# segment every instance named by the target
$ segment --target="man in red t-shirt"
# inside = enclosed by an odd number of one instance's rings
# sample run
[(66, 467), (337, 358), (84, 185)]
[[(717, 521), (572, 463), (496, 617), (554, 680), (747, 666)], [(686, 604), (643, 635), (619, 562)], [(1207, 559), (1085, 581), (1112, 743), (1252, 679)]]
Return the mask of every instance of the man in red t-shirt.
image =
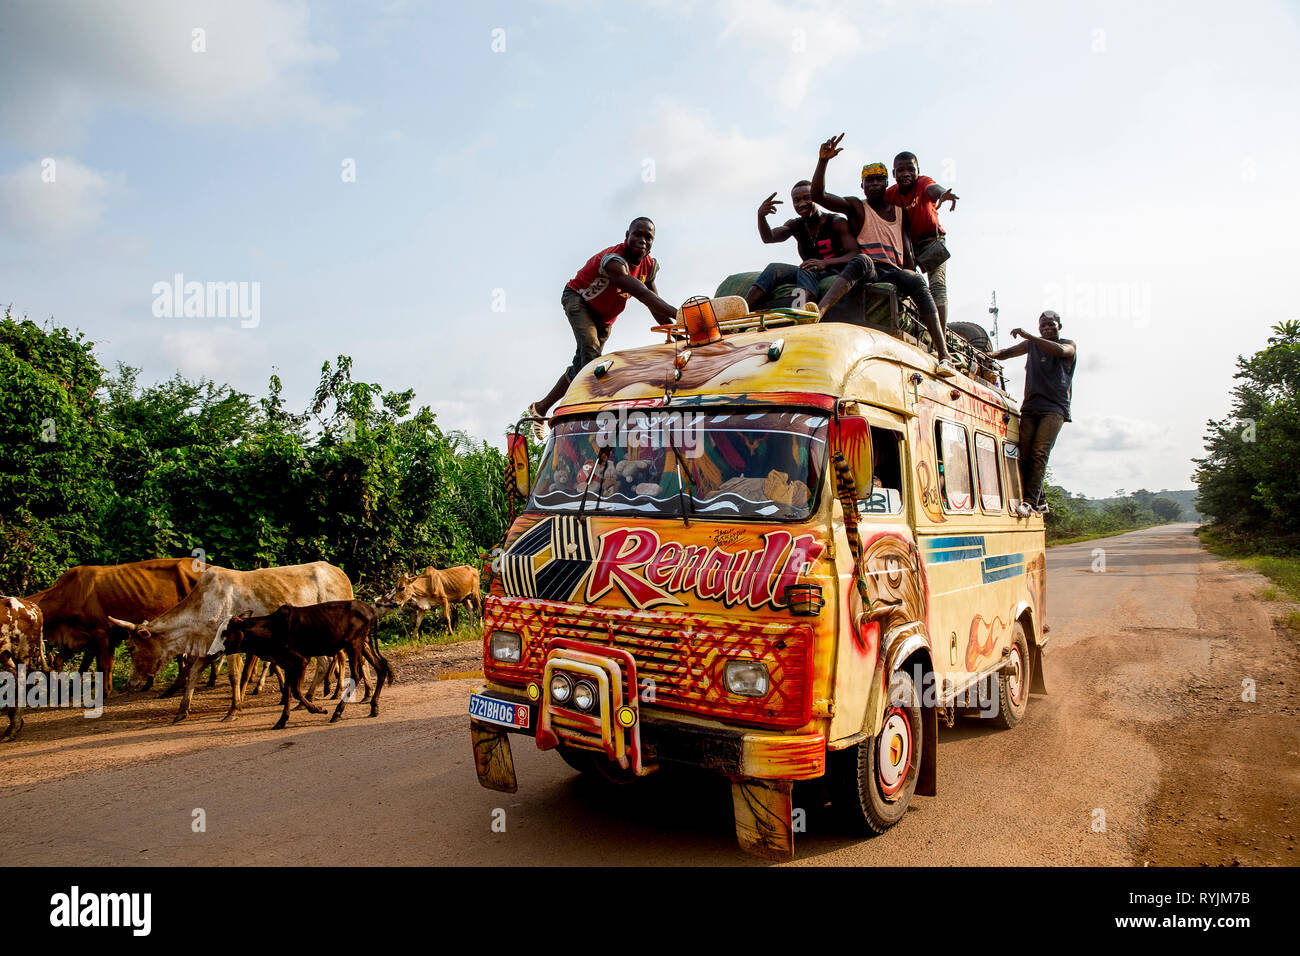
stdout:
[[(958, 196), (929, 177), (920, 175), (916, 155), (910, 152), (901, 152), (894, 158), (893, 173), (896, 183), (885, 191), (885, 201), (904, 209), (909, 238), (918, 261), (923, 259), (925, 248), (932, 243), (942, 243), (946, 248), (945, 233), (938, 221), (938, 210), (944, 201), (950, 201), (954, 210)], [(946, 259), (925, 270), (931, 294), (945, 329), (947, 323)]]
[[(658, 324), (670, 324), (675, 321), (677, 309), (658, 296), (655, 284), (659, 263), (648, 255), (654, 241), (655, 227), (648, 217), (637, 217), (629, 226), (623, 242), (605, 249), (592, 256), (564, 288), (561, 301), (577, 345), (573, 361), (544, 398), (529, 407), (528, 415), (544, 419), (582, 368), (601, 355), (613, 323), (625, 307), (629, 298), (636, 298), (646, 305)], [(533, 434), (540, 441), (545, 436), (541, 421), (534, 421)]]

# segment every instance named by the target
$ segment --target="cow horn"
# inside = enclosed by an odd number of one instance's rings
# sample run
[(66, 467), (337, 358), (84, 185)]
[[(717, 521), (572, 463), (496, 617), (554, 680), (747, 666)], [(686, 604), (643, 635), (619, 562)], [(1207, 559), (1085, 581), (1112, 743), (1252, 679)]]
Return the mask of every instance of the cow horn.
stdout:
[(116, 626), (120, 627), (132, 632), (138, 631), (139, 625), (109, 616), (108, 618), (109, 622)]

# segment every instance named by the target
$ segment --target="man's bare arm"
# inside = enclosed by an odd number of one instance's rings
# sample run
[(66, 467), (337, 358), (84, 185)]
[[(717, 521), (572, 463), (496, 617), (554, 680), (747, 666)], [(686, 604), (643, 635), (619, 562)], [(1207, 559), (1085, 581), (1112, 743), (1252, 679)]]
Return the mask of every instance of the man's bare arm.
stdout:
[(1062, 358), (1075, 358), (1076, 352), (1074, 344), (1051, 340), (1032, 334), (1021, 328), (1014, 328), (1010, 334), (1014, 337), (1026, 339), (1025, 346), (1027, 350), (1027, 343), (1033, 342), (1043, 351), (1051, 355)]
[(1020, 342), (1011, 346), (990, 353), (990, 357), (995, 360), (1001, 361), (1010, 358), (1018, 357), (1027, 354), (1028, 350), (1028, 342)]
[(626, 264), (618, 260), (609, 262), (605, 270), (613, 286), (645, 304), (655, 318), (666, 324), (674, 323), (676, 316), (676, 309), (645, 284), (629, 274)]
[(783, 201), (775, 199), (777, 194), (773, 193), (761, 203), (758, 212), (758, 228), (761, 239), (766, 244), (771, 244), (783, 242), (792, 236), (791, 230), (783, 224), (774, 229), (770, 227), (766, 218), (777, 211), (775, 207)]
[(811, 200), (827, 209), (847, 215), (851, 220), (861, 214), (851, 203), (848, 198), (825, 192), (825, 174), (827, 163), (843, 150), (837, 144), (843, 139), (844, 133), (837, 137), (833, 137), (821, 145), (819, 152), (819, 159), (811, 183)]
[(940, 207), (943, 202), (947, 201), (951, 202), (951, 209), (955, 210), (956, 201), (960, 198), (949, 188), (946, 188), (937, 184), (932, 184), (927, 187), (926, 194), (928, 198), (936, 204), (936, 208)]

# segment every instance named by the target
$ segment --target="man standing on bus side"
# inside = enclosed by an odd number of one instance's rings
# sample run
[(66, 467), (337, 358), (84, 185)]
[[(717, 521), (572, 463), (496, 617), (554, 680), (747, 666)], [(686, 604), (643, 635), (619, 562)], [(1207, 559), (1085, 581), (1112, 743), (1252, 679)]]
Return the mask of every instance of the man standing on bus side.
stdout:
[(991, 357), (998, 361), (1027, 354), (1024, 400), (1021, 407), (1019, 442), (1023, 497), (1016, 512), (1025, 518), (1035, 511), (1046, 512), (1046, 504), (1039, 504), (1049, 456), (1063, 423), (1071, 421), (1070, 410), (1072, 379), (1076, 365), (1076, 348), (1073, 341), (1060, 338), (1061, 319), (1057, 313), (1049, 310), (1039, 316), (1039, 336), (1032, 335), (1021, 328), (1012, 329), (1011, 336), (1025, 341), (991, 353)]
[[(529, 406), (528, 414), (536, 419), (545, 418), (582, 368), (601, 354), (613, 323), (631, 296), (645, 304), (658, 324), (672, 324), (676, 318), (676, 309), (658, 295), (655, 282), (660, 264), (649, 255), (655, 236), (655, 226), (648, 217), (639, 217), (631, 222), (623, 242), (594, 254), (565, 286), (561, 301), (577, 345), (572, 362), (545, 397)], [(532, 426), (533, 436), (539, 441), (544, 440), (544, 427), (542, 421), (533, 421)]]

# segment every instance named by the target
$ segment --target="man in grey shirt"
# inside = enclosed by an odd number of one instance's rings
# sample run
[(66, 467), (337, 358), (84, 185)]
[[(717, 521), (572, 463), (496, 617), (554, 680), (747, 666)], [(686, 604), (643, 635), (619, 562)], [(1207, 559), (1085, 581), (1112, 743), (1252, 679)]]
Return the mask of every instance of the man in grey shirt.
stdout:
[(1039, 316), (1039, 336), (1035, 336), (1020, 328), (1013, 329), (1010, 335), (1025, 340), (991, 354), (998, 361), (1027, 354), (1025, 392), (1021, 408), (1019, 443), (1023, 498), (1016, 508), (1021, 517), (1047, 510), (1042, 494), (1042, 485), (1050, 454), (1063, 423), (1071, 420), (1070, 409), (1073, 376), (1076, 364), (1076, 350), (1074, 342), (1060, 338), (1061, 319), (1057, 313), (1049, 310)]

